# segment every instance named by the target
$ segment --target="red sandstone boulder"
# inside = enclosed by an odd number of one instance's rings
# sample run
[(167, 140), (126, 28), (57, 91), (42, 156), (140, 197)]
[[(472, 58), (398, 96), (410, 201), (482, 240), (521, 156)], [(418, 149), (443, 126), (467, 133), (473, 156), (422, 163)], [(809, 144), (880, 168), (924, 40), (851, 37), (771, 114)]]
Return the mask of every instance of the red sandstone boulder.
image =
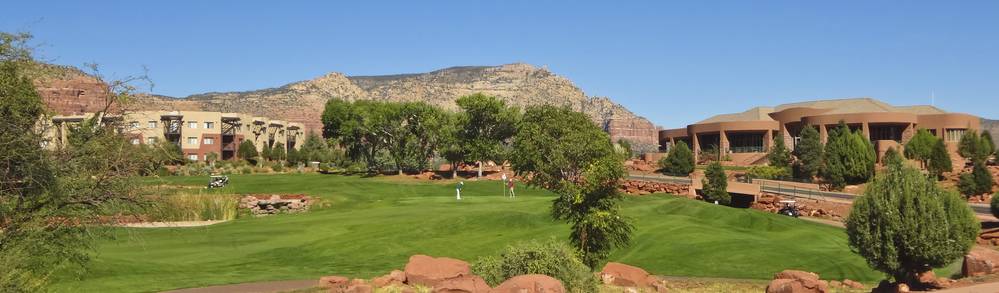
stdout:
[(644, 270), (640, 268), (620, 263), (612, 262), (608, 262), (602, 270), (600, 276), (604, 283), (604, 284), (628, 287), (644, 287), (650, 285), (648, 282), (650, 275)]
[(321, 277), (319, 281), (319, 287), (326, 288), (330, 288), (332, 292), (332, 290), (345, 290), (350, 286), (350, 281), (348, 278), (340, 276), (328, 276), (324, 277)]
[(416, 284), (433, 287), (443, 280), (471, 275), (470, 266), (465, 262), (460, 260), (444, 257), (436, 258), (424, 255), (412, 255), (405, 267), (406, 283), (412, 285)]
[(532, 274), (530, 275), (522, 275), (513, 277), (505, 281), (495, 288), (490, 291), (492, 293), (558, 293), (567, 292), (560, 281), (549, 276), (536, 274)]
[(372, 285), (378, 288), (394, 285), (401, 286), (406, 282), (406, 276), (404, 272), (398, 270), (394, 270), (386, 275), (374, 278), (371, 280)]
[(823, 293), (828, 292), (828, 284), (824, 281), (820, 280), (818, 275), (813, 273), (795, 270), (786, 270), (776, 274), (766, 290), (767, 293)]
[(974, 246), (971, 250), (964, 258), (964, 261), (962, 269), (962, 274), (966, 277), (979, 276), (999, 272), (999, 251), (981, 246)]
[(433, 292), (438, 293), (488, 293), (491, 289), (487, 283), (480, 277), (475, 275), (467, 275), (459, 277), (447, 279), (439, 282), (433, 289)]

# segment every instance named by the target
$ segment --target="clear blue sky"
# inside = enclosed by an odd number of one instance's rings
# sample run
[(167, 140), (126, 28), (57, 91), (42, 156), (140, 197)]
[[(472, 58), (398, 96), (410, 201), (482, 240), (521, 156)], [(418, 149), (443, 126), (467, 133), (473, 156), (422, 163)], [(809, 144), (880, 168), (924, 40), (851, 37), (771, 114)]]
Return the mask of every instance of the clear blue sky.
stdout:
[(60, 64), (99, 63), (111, 76), (138, 73), (145, 64), (156, 84), (155, 93), (176, 96), (212, 91), (249, 90), (277, 86), (335, 71), (353, 76), (419, 72), (460, 65), (493, 65), (522, 62), (543, 66), (570, 79), (590, 95), (607, 96), (666, 128), (679, 127), (718, 113), (741, 111), (756, 105), (773, 105), (801, 100), (869, 96), (895, 104), (929, 104), (931, 93), (935, 93), (937, 107), (999, 119), (999, 1), (824, 1), (712, 1), (599, 3), (542, 1), (348, 1), (298, 2), (274, 5), (245, 1), (77, 1), (55, 2), (34, 0), (5, 2), (0, 31), (31, 31), (42, 46), (42, 56)]

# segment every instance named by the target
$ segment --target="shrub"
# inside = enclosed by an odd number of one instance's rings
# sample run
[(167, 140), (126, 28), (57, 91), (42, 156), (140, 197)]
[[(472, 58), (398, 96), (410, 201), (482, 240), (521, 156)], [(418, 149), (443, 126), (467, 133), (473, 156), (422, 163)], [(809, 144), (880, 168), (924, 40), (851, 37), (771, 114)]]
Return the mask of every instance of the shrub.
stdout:
[(971, 173), (962, 174), (959, 179), (958, 188), (963, 195), (970, 196), (990, 193), (992, 189), (992, 185), (994, 184), (993, 178), (982, 162), (975, 162)]
[(990, 202), (990, 211), (992, 215), (998, 218), (999, 218), (999, 193), (994, 193)]
[(228, 194), (204, 193), (193, 194), (189, 193), (181, 193), (181, 194), (157, 196), (153, 198), (154, 204), (147, 213), (151, 220), (156, 221), (195, 221), (218, 220), (230, 220), (236, 218), (238, 203), (236, 196)]
[(672, 176), (687, 176), (694, 171), (695, 165), (694, 157), (692, 152), (684, 142), (680, 142), (670, 149), (666, 157), (659, 160), (659, 165), (663, 173)]
[(480, 276), (492, 286), (496, 286), (508, 279), (515, 276), (527, 274), (540, 274), (547, 275), (560, 280), (569, 292), (596, 292), (598, 288), (598, 281), (589, 268), (581, 261), (578, 251), (567, 243), (553, 239), (543, 242), (522, 242), (509, 246), (501, 252), (499, 256), (492, 256), (480, 257), (472, 266), (473, 273)]
[(909, 282), (919, 273), (943, 266), (959, 259), (967, 253), (978, 234), (979, 226), (973, 212), (960, 197), (939, 187), (935, 181), (921, 174), (918, 170), (897, 163), (889, 165), (886, 172), (876, 176), (867, 187), (863, 195), (856, 200), (846, 221), (850, 247), (865, 259), (871, 267), (886, 274), (896, 281)]
[(729, 194), (727, 191), (727, 177), (720, 163), (716, 162), (711, 162), (705, 172), (705, 177), (702, 181), (703, 185), (703, 193), (704, 199), (710, 202), (716, 201), (720, 204), (728, 205), (731, 199)]
[(285, 168), (283, 163), (279, 162), (276, 162), (272, 164), (271, 169), (275, 172), (279, 172), (277, 173), (283, 172)]
[(239, 169), (241, 174), (251, 174), (252, 172), (252, 168), (248, 166), (244, 166), (240, 168)]
[(794, 165), (794, 174), (796, 178), (811, 181), (817, 175), (823, 164), (823, 160), (824, 152), (819, 133), (814, 127), (805, 125), (799, 134), (801, 138), (795, 148), (794, 154), (797, 159)]
[(749, 168), (746, 174), (750, 179), (757, 179), (780, 180), (790, 177), (790, 167), (763, 166), (753, 166)]

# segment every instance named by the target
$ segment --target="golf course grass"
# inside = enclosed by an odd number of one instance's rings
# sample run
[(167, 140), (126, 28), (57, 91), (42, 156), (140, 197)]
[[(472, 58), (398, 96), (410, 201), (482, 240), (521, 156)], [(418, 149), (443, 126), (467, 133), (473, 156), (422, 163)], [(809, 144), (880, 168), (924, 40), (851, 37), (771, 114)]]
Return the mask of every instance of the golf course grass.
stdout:
[[(392, 176), (368, 178), (353, 176), (310, 174), (288, 174), (280, 175), (232, 175), (227, 193), (303, 193), (321, 198), (327, 207), (304, 213), (255, 218), (245, 217), (212, 226), (184, 228), (149, 228), (117, 229), (115, 239), (102, 241), (86, 273), (61, 274), (55, 283), (55, 291), (96, 292), (141, 292), (232, 283), (273, 280), (309, 279), (327, 275), (341, 275), (366, 278), (384, 274), (393, 269), (402, 268), (411, 254), (455, 257), (472, 262), (479, 256), (495, 254), (505, 246), (522, 240), (567, 239), (569, 225), (552, 221), (548, 213), (553, 194), (543, 190), (519, 187), (515, 200), (502, 196), (501, 183), (494, 181), (466, 181), (462, 201), (455, 201), (453, 181), (428, 182)], [(779, 270), (795, 268), (819, 273), (823, 279), (877, 281), (883, 276), (869, 269), (861, 257), (850, 252), (843, 229), (753, 210), (732, 208), (664, 195), (626, 198), (622, 204), (622, 213), (634, 220), (635, 232), (631, 246), (615, 251), (609, 260), (637, 265), (657, 275), (768, 279)], [(149, 185), (205, 185), (206, 177), (167, 177), (149, 180)]]

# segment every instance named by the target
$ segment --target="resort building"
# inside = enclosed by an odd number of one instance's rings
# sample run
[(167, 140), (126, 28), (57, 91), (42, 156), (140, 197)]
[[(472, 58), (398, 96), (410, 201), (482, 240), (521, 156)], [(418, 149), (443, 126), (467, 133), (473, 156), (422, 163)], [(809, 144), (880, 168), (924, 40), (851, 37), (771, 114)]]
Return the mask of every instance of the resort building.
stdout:
[[(287, 148), (300, 148), (300, 142), (304, 141), (304, 129), (300, 123), (292, 123), (244, 114), (194, 111), (140, 111), (129, 113), (122, 117), (106, 117), (122, 122), (123, 129), (119, 129), (128, 136), (132, 144), (155, 144), (166, 141), (180, 146), (185, 158), (194, 161), (204, 161), (209, 153), (217, 153), (220, 160), (235, 159), (238, 146), (245, 140), (251, 140), (260, 152), (265, 145), (273, 147), (279, 142)], [(93, 112), (82, 115), (64, 116), (55, 116), (51, 118), (52, 125), (49, 127), (50, 147), (60, 147), (65, 144), (69, 130), (72, 126), (94, 116)]]
[(792, 151), (800, 138), (799, 134), (803, 126), (810, 125), (819, 131), (822, 142), (826, 141), (829, 130), (838, 125), (840, 121), (845, 122), (853, 131), (860, 131), (873, 142), (879, 158), (891, 147), (902, 151), (902, 146), (914, 135), (917, 129), (926, 129), (938, 137), (943, 138), (954, 156), (958, 141), (966, 130), (980, 128), (980, 117), (959, 113), (950, 113), (932, 106), (895, 106), (870, 98), (844, 99), (810, 101), (780, 105), (775, 107), (756, 107), (740, 113), (717, 115), (683, 128), (662, 130), (659, 135), (661, 149), (666, 150), (681, 141), (689, 145), (697, 156), (708, 150), (716, 151), (730, 158), (734, 165), (749, 165), (765, 163), (766, 152), (771, 148), (774, 136), (783, 136), (786, 146)]

